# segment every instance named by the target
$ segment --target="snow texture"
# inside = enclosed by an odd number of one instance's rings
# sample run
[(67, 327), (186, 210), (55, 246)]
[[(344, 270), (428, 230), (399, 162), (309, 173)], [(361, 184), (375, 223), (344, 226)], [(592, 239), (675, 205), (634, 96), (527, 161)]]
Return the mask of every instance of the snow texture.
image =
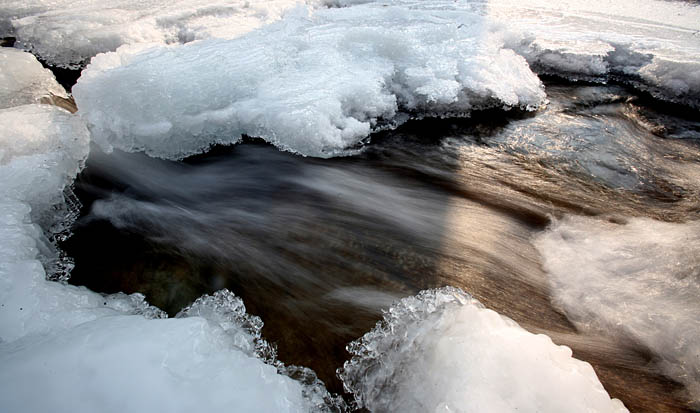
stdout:
[(426, 290), (415, 296), (406, 298), (392, 306), (373, 330), (347, 347), (353, 358), (338, 372), (346, 389), (353, 393), (358, 405), (371, 411), (438, 412), (464, 411), (470, 412), (628, 412), (621, 402), (608, 396), (590, 365), (571, 357), (572, 353), (568, 347), (554, 345), (548, 336), (530, 334), (513, 321), (485, 308), (476, 300), (459, 289), (447, 287), (442, 289)]
[(4, 0), (0, 6), (0, 34), (16, 36), (20, 47), (30, 51), (53, 65), (76, 69), (88, 63), (91, 57), (104, 52), (113, 51), (121, 45), (143, 43), (183, 43), (213, 37), (234, 37), (281, 18), (285, 11), (303, 3), (302, 0), (169, 0), (119, 0), (106, 2), (99, 0)]
[(518, 108), (534, 111), (546, 101), (543, 87), (522, 57), (503, 47), (499, 30), (495, 31), (476, 14), (442, 8), (442, 3), (431, 3), (431, 7), (387, 7), (372, 5), (311, 11), (302, 8), (278, 22), (233, 40), (209, 40), (176, 47), (127, 47), (94, 58), (73, 90), (80, 114), (89, 124), (96, 142), (107, 150), (143, 151), (153, 156), (178, 159), (204, 151), (211, 145), (236, 143), (243, 135), (260, 137), (283, 149), (310, 156), (328, 157), (352, 153), (371, 132), (399, 124), (411, 117), (434, 116), (465, 116), (474, 110), (488, 108)]
[[(616, 80), (630, 84), (659, 98), (700, 109), (700, 4), (689, 2), (653, 0), (615, 0), (564, 0), (555, 2), (548, 0), (458, 0), (444, 6), (451, 9), (477, 13), (492, 24), (505, 27), (509, 33), (504, 44), (524, 57), (536, 73), (556, 75), (567, 79), (605, 82)], [(405, 7), (436, 3), (413, 0), (379, 0), (377, 4)], [(338, 5), (347, 6), (372, 1), (336, 0)]]
[(630, 337), (645, 346), (658, 357), (662, 368), (673, 378), (685, 384), (695, 400), (700, 400), (700, 292), (700, 222), (680, 224), (659, 222), (648, 219), (631, 219), (624, 225), (580, 217), (569, 217), (556, 223), (536, 240), (536, 246), (544, 258), (545, 268), (552, 276), (551, 287), (557, 303), (580, 328), (603, 332), (614, 337)]

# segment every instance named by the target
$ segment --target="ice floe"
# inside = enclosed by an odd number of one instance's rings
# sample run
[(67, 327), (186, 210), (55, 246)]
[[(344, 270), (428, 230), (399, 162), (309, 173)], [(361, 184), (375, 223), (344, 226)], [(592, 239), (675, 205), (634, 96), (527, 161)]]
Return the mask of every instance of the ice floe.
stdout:
[(310, 11), (298, 9), (283, 20), (233, 40), (209, 40), (177, 47), (123, 48), (94, 58), (73, 90), (82, 117), (89, 123), (95, 141), (108, 150), (144, 151), (153, 157), (180, 158), (204, 151), (212, 144), (230, 144), (238, 141), (242, 135), (261, 137), (281, 148), (305, 155), (327, 157), (351, 153), (355, 147), (373, 131), (399, 124), (411, 117), (434, 116), (464, 116), (477, 109), (506, 108), (537, 109), (546, 101), (543, 87), (523, 58), (503, 47), (501, 37), (477, 14), (434, 7), (413, 8), (362, 5), (351, 7)]
[(608, 396), (590, 365), (571, 357), (572, 353), (568, 347), (555, 345), (548, 336), (529, 333), (511, 320), (485, 308), (475, 299), (458, 289), (447, 287), (442, 289), (427, 290), (394, 304), (384, 315), (384, 319), (371, 331), (347, 347), (354, 356), (339, 373), (346, 389), (352, 392), (359, 406), (373, 411), (440, 412), (462, 411), (467, 412), (624, 412), (628, 411), (621, 402)]

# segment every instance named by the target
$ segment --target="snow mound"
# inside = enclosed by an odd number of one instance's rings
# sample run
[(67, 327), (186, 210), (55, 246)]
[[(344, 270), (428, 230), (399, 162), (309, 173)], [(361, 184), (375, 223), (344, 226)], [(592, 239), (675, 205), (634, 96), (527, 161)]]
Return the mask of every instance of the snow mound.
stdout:
[(285, 11), (300, 4), (304, 4), (302, 0), (150, 0), (146, 2), (135, 0), (119, 0), (106, 2), (98, 0), (4, 0), (0, 6), (0, 34), (16, 36), (20, 47), (30, 51), (53, 65), (76, 69), (88, 63), (91, 57), (104, 52), (113, 51), (121, 45), (152, 42), (167, 43), (183, 43), (213, 37), (234, 37), (281, 18)]
[(632, 337), (653, 352), (669, 376), (685, 384), (696, 400), (700, 400), (700, 296), (700, 222), (682, 224), (668, 223), (639, 218), (631, 219), (623, 225), (581, 217), (569, 217), (556, 223), (536, 239), (536, 245), (544, 259), (545, 268), (551, 275), (552, 291), (557, 303), (579, 328), (602, 331), (612, 336)]
[(35, 103), (40, 103), (41, 99), (53, 95), (63, 97), (67, 97), (65, 90), (56, 81), (52, 73), (47, 69), (43, 68), (33, 55), (13, 48), (1, 47), (0, 52), (0, 109)]
[(503, 47), (499, 35), (473, 13), (435, 8), (382, 7), (375, 5), (362, 6), (319, 10), (311, 14), (305, 9), (298, 9), (283, 20), (233, 40), (209, 40), (177, 47), (155, 47), (135, 53), (128, 48), (95, 57), (73, 90), (81, 115), (90, 125), (95, 141), (108, 151), (114, 147), (128, 151), (143, 151), (153, 156), (178, 159), (206, 150), (211, 144), (234, 144), (243, 135), (261, 137), (283, 149), (310, 156), (329, 157), (349, 153), (373, 131), (397, 125), (412, 116), (464, 116), (477, 109), (514, 107), (534, 111), (546, 101), (543, 87), (522, 57)]
[(548, 336), (531, 334), (511, 320), (483, 307), (479, 302), (459, 289), (447, 287), (441, 289), (427, 290), (394, 304), (372, 331), (347, 347), (353, 358), (338, 372), (347, 391), (352, 392), (359, 406), (374, 411), (433, 412), (463, 411), (468, 412), (592, 412), (627, 412), (621, 401), (608, 397), (590, 364), (571, 358), (572, 352), (568, 347), (555, 345)]

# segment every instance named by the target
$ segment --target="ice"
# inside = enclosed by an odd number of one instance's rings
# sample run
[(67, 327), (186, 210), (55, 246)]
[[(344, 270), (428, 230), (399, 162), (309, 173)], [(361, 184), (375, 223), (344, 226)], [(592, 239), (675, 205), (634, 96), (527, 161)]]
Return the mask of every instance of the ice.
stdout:
[[(504, 44), (524, 57), (538, 74), (553, 74), (570, 79), (603, 82), (621, 80), (663, 99), (700, 108), (700, 6), (695, 2), (652, 0), (623, 0), (619, 1), (599, 0), (564, 0), (555, 2), (547, 0), (459, 0), (443, 6), (455, 10), (475, 11), (493, 24), (502, 24), (509, 32)], [(423, 7), (427, 4), (437, 4), (436, 0), (423, 2), (414, 0), (383, 0), (376, 3), (404, 7)], [(344, 6), (368, 2), (363, 0), (336, 0), (338, 4)]]
[(48, 210), (51, 205), (63, 202), (63, 190), (70, 185), (81, 168), (89, 150), (90, 136), (85, 124), (80, 118), (54, 106), (44, 105), (24, 105), (16, 107), (0, 110), (0, 122), (3, 126), (3, 132), (0, 136), (0, 186), (3, 197), (20, 200), (33, 206), (37, 213)]
[(66, 92), (56, 81), (52, 73), (47, 69), (43, 68), (33, 55), (13, 48), (1, 47), (0, 52), (0, 109), (27, 104), (40, 103), (42, 99), (52, 95), (66, 97)]
[(493, 19), (508, 25), (514, 36), (507, 44), (526, 58), (536, 72), (554, 74), (568, 78), (598, 81), (620, 80), (631, 84), (660, 98), (700, 108), (700, 6), (691, 2), (651, 0), (639, 1), (629, 0), (617, 1), (597, 0), (587, 1), (569, 0), (553, 2), (545, 0), (494, 0), (486, 2), (486, 13)]
[(448, 287), (441, 289), (424, 291), (395, 303), (373, 330), (347, 348), (354, 356), (339, 373), (347, 390), (351, 391), (359, 405), (372, 411), (439, 412), (461, 411), (470, 412), (627, 412), (621, 402), (608, 396), (590, 365), (571, 357), (572, 351), (567, 347), (555, 345), (547, 336), (531, 334), (511, 320), (483, 307), (479, 302), (459, 289)]
[(685, 384), (695, 400), (700, 400), (700, 293), (700, 222), (691, 222), (683, 224), (661, 222), (639, 218), (631, 219), (624, 225), (589, 218), (569, 217), (557, 222), (537, 239), (536, 244), (544, 259), (545, 268), (551, 275), (551, 286), (556, 302), (579, 328), (602, 332), (614, 337), (633, 340), (648, 348), (669, 376)]
[(277, 22), (233, 40), (210, 40), (174, 47), (157, 47), (133, 52), (133, 48), (124, 48), (94, 58), (73, 90), (81, 115), (90, 125), (95, 141), (107, 150), (144, 151), (150, 155), (167, 158), (181, 158), (206, 150), (211, 144), (234, 144), (243, 135), (261, 137), (281, 148), (305, 155), (327, 157), (350, 153), (372, 131), (397, 125), (412, 116), (464, 116), (477, 109), (514, 107), (532, 111), (544, 104), (545, 96), (540, 80), (531, 72), (523, 58), (502, 46), (499, 34), (474, 13), (433, 8), (410, 8), (362, 5), (349, 8), (324, 9), (313, 12), (301, 8)]
[(226, 290), (200, 298), (175, 319), (166, 319), (166, 314), (145, 302), (143, 295), (122, 293), (105, 296), (83, 288), (47, 280), (47, 261), (57, 258), (57, 252), (49, 239), (51, 227), (67, 219), (61, 211), (73, 180), (88, 154), (89, 134), (81, 118), (56, 107), (45, 105), (24, 105), (0, 111), (0, 122), (5, 128), (0, 138), (0, 317), (0, 403), (4, 411), (104, 412), (149, 411), (192, 412), (326, 411), (343, 405), (340, 400), (332, 398), (312, 372), (293, 366), (284, 366), (274, 359), (274, 350), (260, 337), (261, 320), (247, 314), (241, 300)]
[(111, 316), (84, 323), (63, 332), (38, 340), (26, 340), (0, 345), (0, 362), (3, 366), (0, 376), (0, 398), (6, 411), (99, 412), (148, 412), (153, 411), (186, 412), (198, 411), (213, 412), (284, 412), (309, 411), (303, 396), (301, 384), (276, 372), (276, 368), (238, 350), (233, 340), (222, 328), (212, 325), (202, 317), (148, 320), (140, 316)]
[(111, 51), (122, 45), (148, 42), (171, 43), (182, 43), (212, 37), (234, 37), (280, 18), (286, 10), (303, 3), (303, 0), (147, 0), (119, 0), (106, 2), (98, 0), (4, 0), (0, 6), (0, 34), (17, 36), (18, 45), (40, 56), (51, 64), (63, 67), (77, 68), (89, 62), (90, 58), (99, 53)]

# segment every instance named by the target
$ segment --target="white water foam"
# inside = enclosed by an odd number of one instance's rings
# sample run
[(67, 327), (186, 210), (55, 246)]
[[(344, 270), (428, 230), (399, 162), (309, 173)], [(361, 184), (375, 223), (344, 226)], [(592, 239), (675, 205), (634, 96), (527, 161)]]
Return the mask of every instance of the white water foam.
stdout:
[(144, 151), (150, 155), (167, 158), (180, 158), (204, 151), (212, 144), (230, 144), (238, 141), (242, 135), (261, 137), (281, 148), (305, 155), (325, 157), (353, 153), (353, 148), (372, 131), (398, 124), (413, 116), (465, 116), (475, 109), (516, 107), (527, 110), (537, 109), (545, 100), (543, 87), (521, 57), (503, 47), (498, 34), (476, 14), (444, 10), (440, 7), (414, 9), (370, 5), (310, 12), (301, 8), (281, 21), (234, 40), (212, 40), (176, 47), (157, 47), (134, 53), (128, 47), (94, 58), (75, 87), (74, 94), (81, 114), (90, 125), (95, 141), (108, 151), (113, 147), (128, 151)]
[(700, 224), (696, 222), (681, 224), (659, 222), (648, 219), (631, 219), (623, 225), (583, 217), (568, 217), (558, 222), (536, 239), (536, 246), (544, 258), (545, 268), (552, 276), (551, 285), (556, 302), (579, 328), (602, 332), (614, 337), (634, 340), (646, 347), (657, 356), (657, 361), (670, 377), (686, 384), (694, 399), (700, 401), (700, 299)]
[(590, 365), (571, 357), (570, 348), (555, 345), (548, 336), (531, 334), (511, 320), (485, 308), (475, 299), (458, 289), (448, 288), (425, 291), (396, 303), (385, 313), (383, 321), (359, 340), (347, 346), (353, 357), (339, 373), (347, 390), (352, 392), (359, 406), (375, 411), (432, 412), (627, 412), (621, 402), (608, 396)]

